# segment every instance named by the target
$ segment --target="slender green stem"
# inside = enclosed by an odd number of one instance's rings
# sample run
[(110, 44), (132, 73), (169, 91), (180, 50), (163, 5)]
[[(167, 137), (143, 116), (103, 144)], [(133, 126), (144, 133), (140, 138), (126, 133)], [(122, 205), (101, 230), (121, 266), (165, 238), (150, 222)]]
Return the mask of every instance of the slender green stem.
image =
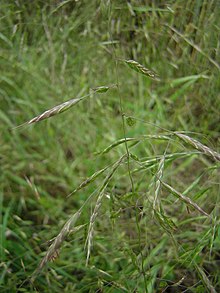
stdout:
[[(118, 69), (118, 62), (119, 58), (116, 56), (114, 44), (113, 45), (113, 49), (112, 54), (115, 60), (116, 81), (116, 82), (119, 99), (120, 111), (122, 122), (123, 134), (125, 142), (125, 147), (127, 155), (127, 162), (128, 172), (131, 184), (131, 188), (133, 194), (135, 190), (134, 185), (134, 184), (131, 172), (130, 163), (130, 155), (127, 141), (126, 136), (125, 117), (126, 116), (123, 110), (122, 97), (120, 91)], [(141, 247), (141, 234), (138, 216), (139, 216), (139, 213), (137, 205), (135, 209), (135, 214), (136, 224), (138, 232), (138, 244), (141, 257), (141, 272), (143, 275), (145, 287), (145, 292), (147, 292), (147, 285), (146, 278), (144, 270), (144, 258)], [(110, 36), (111, 42), (113, 41), (112, 35), (110, 27), (111, 11), (111, 5), (108, 6), (110, 7), (109, 14), (109, 28), (108, 28)]]

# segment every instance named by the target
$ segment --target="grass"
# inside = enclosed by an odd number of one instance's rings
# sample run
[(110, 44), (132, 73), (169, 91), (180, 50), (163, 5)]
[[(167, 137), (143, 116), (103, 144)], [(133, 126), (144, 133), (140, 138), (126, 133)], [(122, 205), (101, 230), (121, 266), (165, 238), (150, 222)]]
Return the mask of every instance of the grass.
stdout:
[(0, 209), (1, 215), (0, 238), (0, 292), (142, 292), (218, 292), (220, 287), (219, 272), (220, 231), (219, 224), (219, 60), (219, 31), (217, 2), (210, 1), (170, 1), (166, 4), (147, 1), (84, 1), (58, 1), (10, 2), (2, 0), (0, 4), (0, 63), (1, 67), (0, 88), (0, 138), (1, 146)]

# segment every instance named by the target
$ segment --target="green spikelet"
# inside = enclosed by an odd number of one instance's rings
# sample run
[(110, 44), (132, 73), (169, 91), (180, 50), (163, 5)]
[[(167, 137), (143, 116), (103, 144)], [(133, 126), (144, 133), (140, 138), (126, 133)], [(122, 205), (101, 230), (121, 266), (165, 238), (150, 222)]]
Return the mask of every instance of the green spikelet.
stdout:
[(132, 60), (125, 60), (125, 62), (129, 67), (137, 72), (149, 77), (153, 79), (159, 80), (158, 79), (158, 75), (153, 71), (149, 69), (148, 69), (136, 61)]

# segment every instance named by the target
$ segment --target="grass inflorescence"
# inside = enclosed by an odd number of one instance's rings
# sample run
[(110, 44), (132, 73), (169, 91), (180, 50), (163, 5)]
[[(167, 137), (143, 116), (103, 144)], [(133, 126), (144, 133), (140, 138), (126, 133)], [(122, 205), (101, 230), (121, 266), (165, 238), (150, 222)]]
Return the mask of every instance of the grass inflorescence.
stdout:
[(220, 291), (219, 250), (219, 131), (219, 42), (218, 5), (213, 1), (174, 1), (168, 4), (146, 1), (141, 4), (137, 0), (127, 2), (101, 1), (51, 1), (47, 2), (1, 1), (0, 18), (0, 61), (2, 72), (0, 79), (0, 140), (1, 144), (0, 217), (0, 292), (216, 292)]

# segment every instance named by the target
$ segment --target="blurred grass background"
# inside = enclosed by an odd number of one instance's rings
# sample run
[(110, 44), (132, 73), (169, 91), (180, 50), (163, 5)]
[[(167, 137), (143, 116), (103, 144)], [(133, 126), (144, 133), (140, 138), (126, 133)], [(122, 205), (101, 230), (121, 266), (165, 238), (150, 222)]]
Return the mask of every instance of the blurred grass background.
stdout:
[[(31, 285), (28, 279), (38, 265), (48, 246), (47, 241), (55, 237), (68, 219), (103, 181), (102, 177), (82, 191), (67, 199), (67, 195), (88, 176), (117, 160), (125, 151), (124, 144), (99, 157), (96, 153), (123, 136), (119, 92), (114, 88), (103, 94), (97, 94), (61, 115), (21, 129), (10, 130), (50, 108), (69, 99), (82, 96), (98, 86), (118, 84), (124, 113), (172, 131), (187, 131), (204, 144), (217, 151), (219, 147), (220, 116), (219, 79), (220, 62), (219, 23), (220, 11), (218, 1), (69, 1), (8, 1), (0, 0), (0, 124), (1, 164), (0, 199), (1, 222), (0, 245), (0, 292), (139, 292), (214, 292), (220, 290), (219, 269), (220, 239), (219, 214), (219, 165), (208, 158), (200, 155), (190, 155), (192, 150), (175, 142), (167, 147), (167, 143), (148, 139), (134, 149), (134, 154), (143, 160), (157, 158), (166, 152), (173, 154), (185, 151), (189, 156), (165, 164), (164, 178), (178, 190), (185, 191), (213, 217), (211, 222), (194, 211), (187, 212), (186, 206), (179, 202), (165, 191), (161, 192), (165, 223), (152, 217), (150, 204), (146, 201), (146, 213), (138, 213), (139, 227), (137, 223), (137, 207), (141, 199), (132, 193), (126, 166), (119, 170), (108, 187), (108, 197), (104, 200), (95, 225), (95, 233), (89, 266), (85, 267), (86, 255), (84, 248), (88, 226), (81, 229), (64, 243), (59, 257), (44, 270)], [(156, 82), (131, 70), (117, 59), (133, 59), (158, 73), (161, 80)], [(135, 190), (143, 193), (150, 189), (152, 174), (158, 167), (154, 163), (151, 168), (134, 173)], [(126, 125), (126, 137), (134, 137), (149, 134), (160, 134), (162, 130), (138, 120), (132, 127)], [(85, 208), (79, 224), (89, 224), (93, 201)], [(176, 224), (177, 229), (169, 229), (168, 217)]]

